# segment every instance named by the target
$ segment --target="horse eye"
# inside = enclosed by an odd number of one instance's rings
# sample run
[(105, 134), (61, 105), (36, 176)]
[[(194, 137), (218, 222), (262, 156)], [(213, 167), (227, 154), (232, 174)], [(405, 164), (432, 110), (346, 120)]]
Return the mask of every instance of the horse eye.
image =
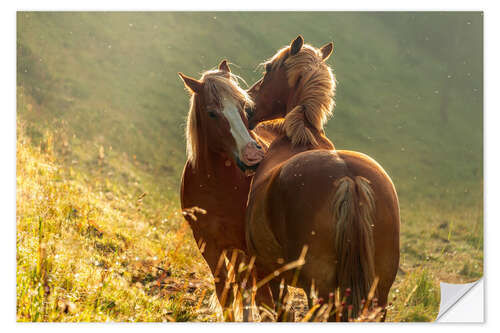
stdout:
[(209, 116), (212, 118), (217, 118), (217, 114), (216, 111), (212, 110), (209, 110), (207, 111)]

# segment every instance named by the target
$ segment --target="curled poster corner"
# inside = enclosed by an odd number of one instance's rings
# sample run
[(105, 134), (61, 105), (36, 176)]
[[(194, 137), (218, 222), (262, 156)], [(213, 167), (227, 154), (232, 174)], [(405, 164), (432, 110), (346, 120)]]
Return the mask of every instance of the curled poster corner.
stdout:
[(484, 285), (483, 278), (482, 278), (474, 282), (465, 284), (450, 284), (442, 282), (440, 284), (441, 294), (440, 309), (436, 321), (441, 322), (464, 323), (462, 322), (476, 323), (480, 323), (484, 322)]

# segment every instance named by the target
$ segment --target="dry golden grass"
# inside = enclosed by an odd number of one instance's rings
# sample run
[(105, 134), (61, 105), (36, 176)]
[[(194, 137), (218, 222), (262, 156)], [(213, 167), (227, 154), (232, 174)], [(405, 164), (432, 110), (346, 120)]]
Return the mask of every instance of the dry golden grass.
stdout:
[(212, 292), (211, 284), (205, 279), (206, 269), (193, 241), (189, 228), (175, 208), (166, 203), (153, 219), (147, 219), (147, 195), (138, 196), (132, 201), (127, 200), (127, 196), (109, 184), (106, 192), (98, 190), (99, 184), (82, 182), (77, 175), (57, 165), (51, 147), (52, 136), (47, 133), (43, 151), (32, 146), (20, 128), (17, 147), (17, 321), (128, 321), (209, 320), (211, 315), (199, 316), (194, 312), (200, 295)]

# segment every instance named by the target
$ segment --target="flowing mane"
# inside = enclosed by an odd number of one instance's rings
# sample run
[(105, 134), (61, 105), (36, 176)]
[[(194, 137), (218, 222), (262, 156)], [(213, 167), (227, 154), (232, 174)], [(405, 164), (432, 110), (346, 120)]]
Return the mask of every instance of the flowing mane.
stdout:
[(316, 132), (323, 133), (323, 127), (326, 122), (333, 114), (336, 81), (331, 69), (322, 59), (320, 50), (313, 47), (311, 45), (305, 44), (297, 54), (289, 56), (290, 47), (286, 47), (278, 51), (274, 57), (269, 60), (272, 64), (272, 70), (277, 69), (283, 65), (286, 71), (289, 87), (293, 89), (294, 96), (292, 102), (292, 109), (288, 113), (285, 118), (284, 126), (287, 136), (291, 139), (293, 144), (311, 144), (317, 147), (317, 143), (314, 133), (310, 130), (315, 128)]
[(231, 73), (218, 70), (210, 70), (203, 73), (200, 81), (203, 85), (203, 95), (193, 93), (191, 97), (190, 105), (190, 110), (187, 117), (186, 132), (186, 151), (188, 160), (194, 167), (200, 163), (201, 159), (205, 158), (208, 148), (205, 138), (207, 132), (205, 118), (203, 105), (212, 105), (221, 106), (224, 98), (230, 98), (237, 102), (245, 103), (248, 105), (254, 105), (248, 94), (237, 84), (240, 77)]

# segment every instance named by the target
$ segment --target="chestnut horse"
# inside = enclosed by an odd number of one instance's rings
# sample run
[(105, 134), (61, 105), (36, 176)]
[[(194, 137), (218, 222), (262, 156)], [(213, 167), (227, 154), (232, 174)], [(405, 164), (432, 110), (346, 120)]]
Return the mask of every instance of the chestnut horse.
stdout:
[[(255, 255), (260, 274), (265, 275), (277, 269), (281, 263), (297, 259), (304, 245), (308, 246), (306, 261), (300, 273), (298, 284), (309, 294), (313, 285), (318, 296), (326, 300), (338, 288), (343, 296), (347, 288), (351, 288), (352, 292), (346, 303), (353, 305), (353, 315), (357, 316), (361, 305), (376, 277), (380, 278), (376, 291), (379, 306), (386, 306), (389, 291), (397, 273), (399, 262), (399, 230), (400, 226), (399, 205), (394, 185), (385, 171), (375, 160), (361, 153), (343, 150), (334, 150), (334, 146), (324, 133), (323, 126), (333, 111), (335, 87), (335, 81), (331, 70), (325, 62), (333, 50), (333, 44), (329, 43), (318, 49), (304, 43), (300, 35), (290, 46), (282, 49), (265, 64), (266, 74), (248, 91), (255, 104), (249, 119), (250, 128), (260, 121), (284, 118), (275, 121), (275, 128), (282, 132), (271, 144), (253, 179), (250, 191), (247, 212), (247, 245), (251, 255)], [(277, 293), (278, 283), (274, 280), (272, 287), (275, 299)]]
[[(191, 95), (191, 106), (188, 116), (186, 132), (188, 158), (184, 168), (181, 186), (181, 207), (199, 246), (204, 248), (202, 253), (215, 279), (217, 297), (220, 302), (228, 276), (228, 271), (220, 268), (219, 260), (226, 252), (229, 259), (232, 250), (236, 249), (246, 252), (245, 233), (245, 210), (251, 179), (244, 171), (255, 168), (264, 156), (264, 150), (268, 145), (268, 141), (274, 137), (273, 131), (262, 126), (255, 131), (248, 131), (245, 107), (251, 106), (252, 102), (245, 91), (238, 86), (237, 77), (231, 73), (226, 61), (222, 61), (218, 70), (204, 72), (200, 81), (179, 73)], [(272, 304), (270, 291), (264, 289), (257, 296)], [(189, 210), (193, 207), (202, 208), (207, 214), (197, 214), (200, 210)], [(248, 262), (248, 258), (240, 252), (238, 259)], [(260, 133), (262, 137), (258, 136), (256, 132)]]

